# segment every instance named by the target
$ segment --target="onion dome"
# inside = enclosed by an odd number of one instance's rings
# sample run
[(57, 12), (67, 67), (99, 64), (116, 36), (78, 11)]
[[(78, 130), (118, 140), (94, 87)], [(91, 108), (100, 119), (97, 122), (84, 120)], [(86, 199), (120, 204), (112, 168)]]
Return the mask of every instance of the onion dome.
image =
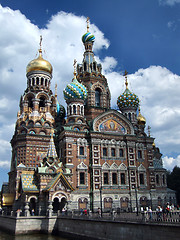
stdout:
[(77, 78), (73, 79), (71, 83), (67, 85), (67, 86), (64, 90), (64, 92), (63, 90), (65, 100), (76, 99), (80, 99), (85, 100), (87, 97), (87, 92), (86, 88), (83, 84), (79, 83), (77, 79), (75, 79)]
[(28, 63), (30, 64), (27, 65), (26, 72), (27, 73), (28, 73), (32, 71), (44, 71), (49, 73), (52, 74), (52, 66), (47, 60), (43, 59), (42, 55), (42, 51), (41, 46), (42, 36), (40, 39), (40, 45), (39, 54), (38, 58), (35, 59)]
[(118, 97), (117, 104), (120, 110), (124, 108), (130, 108), (128, 107), (138, 108), (139, 103), (139, 99), (137, 95), (131, 92), (128, 88), (127, 76), (127, 72), (125, 72), (126, 83), (125, 81), (126, 88), (123, 94)]
[(66, 101), (72, 99), (80, 99), (85, 100), (87, 97), (87, 92), (86, 88), (83, 84), (79, 83), (77, 79), (76, 78), (76, 60), (74, 60), (74, 77), (71, 83), (67, 85), (67, 87), (65, 88), (63, 92), (64, 94), (64, 98)]
[(93, 43), (95, 39), (95, 36), (89, 32), (89, 17), (87, 17), (87, 22), (86, 20), (87, 24), (87, 31), (82, 37), (82, 41), (83, 43), (92, 42)]
[(83, 43), (90, 42), (94, 42), (95, 38), (95, 36), (89, 32), (85, 33), (82, 37), (82, 41)]
[(143, 125), (147, 124), (146, 123), (146, 121), (145, 117), (142, 116), (140, 111), (140, 107), (139, 109), (139, 113), (137, 118), (138, 124)]

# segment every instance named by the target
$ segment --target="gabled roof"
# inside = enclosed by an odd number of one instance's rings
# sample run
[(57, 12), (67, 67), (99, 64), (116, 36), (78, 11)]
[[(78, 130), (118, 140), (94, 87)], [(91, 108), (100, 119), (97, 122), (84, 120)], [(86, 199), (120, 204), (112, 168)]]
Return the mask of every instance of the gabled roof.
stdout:
[(29, 173), (25, 172), (21, 174), (21, 178), (22, 190), (25, 192), (39, 192), (38, 188), (38, 184), (35, 178), (34, 173)]
[(66, 188), (71, 190), (75, 190), (73, 188), (66, 178), (62, 172), (58, 173), (47, 185), (46, 188), (43, 189), (43, 191), (50, 191), (52, 187), (54, 187), (55, 184), (59, 181), (63, 182), (62, 183), (65, 187)]

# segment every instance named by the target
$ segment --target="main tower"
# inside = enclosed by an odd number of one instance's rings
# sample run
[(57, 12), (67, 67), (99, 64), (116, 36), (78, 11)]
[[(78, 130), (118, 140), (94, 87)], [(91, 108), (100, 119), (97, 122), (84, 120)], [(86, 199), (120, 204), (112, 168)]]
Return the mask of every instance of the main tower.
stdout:
[(82, 63), (77, 65), (77, 78), (79, 82), (84, 84), (87, 90), (87, 95), (88, 95), (85, 106), (85, 115), (87, 120), (91, 120), (98, 116), (100, 114), (104, 112), (108, 109), (110, 109), (110, 101), (111, 97), (108, 85), (107, 80), (104, 75), (103, 76), (101, 72), (102, 68), (101, 64), (97, 63), (94, 57), (93, 49), (93, 45), (95, 38), (89, 31), (89, 18), (87, 18), (87, 31), (82, 37), (82, 41), (84, 45), (85, 49), (84, 55)]

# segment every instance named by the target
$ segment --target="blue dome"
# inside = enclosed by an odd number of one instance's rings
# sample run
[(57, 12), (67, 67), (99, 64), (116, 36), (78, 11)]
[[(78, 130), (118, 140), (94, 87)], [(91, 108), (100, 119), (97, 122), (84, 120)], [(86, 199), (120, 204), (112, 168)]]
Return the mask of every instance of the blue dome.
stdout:
[(71, 83), (67, 85), (67, 86), (64, 90), (64, 92), (63, 90), (65, 100), (76, 99), (80, 99), (85, 100), (87, 97), (87, 91), (85, 86), (77, 81), (76, 77)]
[(127, 88), (124, 92), (123, 94), (118, 97), (117, 104), (120, 110), (124, 108), (131, 107), (138, 108), (139, 103), (139, 99), (138, 96), (133, 93)]
[(82, 39), (83, 43), (90, 42), (94, 42), (95, 38), (95, 36), (89, 32), (85, 33), (82, 37)]

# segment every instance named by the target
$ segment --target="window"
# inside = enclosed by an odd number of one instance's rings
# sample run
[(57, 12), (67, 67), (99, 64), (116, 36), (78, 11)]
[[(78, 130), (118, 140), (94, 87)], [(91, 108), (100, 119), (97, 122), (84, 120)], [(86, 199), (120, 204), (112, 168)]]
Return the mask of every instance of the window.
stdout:
[(112, 181), (113, 185), (116, 184), (117, 184), (117, 173), (112, 173)]
[(138, 159), (141, 159), (142, 157), (142, 151), (140, 150), (138, 150)]
[(85, 173), (84, 172), (80, 172), (80, 184), (85, 184)]
[(100, 105), (100, 96), (101, 92), (100, 89), (96, 89), (95, 92), (95, 106), (99, 107)]
[(45, 97), (40, 97), (39, 107), (45, 107)]
[(144, 174), (142, 173), (139, 174), (140, 181), (140, 185), (143, 185), (144, 183)]
[(165, 184), (165, 175), (163, 175), (163, 184)]
[(84, 155), (84, 147), (80, 146), (79, 151), (80, 149), (80, 153), (78, 154), (83, 155)]
[(104, 184), (109, 184), (108, 173), (104, 173)]
[(111, 156), (114, 157), (115, 157), (115, 148), (111, 148)]
[(73, 114), (76, 114), (76, 107), (77, 106), (73, 105)]
[(33, 102), (32, 97), (29, 97), (28, 100), (28, 106), (29, 108), (33, 108)]
[(159, 184), (159, 175), (156, 175), (156, 184)]
[(103, 150), (103, 156), (107, 156), (107, 148), (104, 147)]
[(121, 184), (125, 184), (125, 173), (121, 173), (120, 177), (121, 175)]
[(119, 152), (120, 157), (123, 157), (124, 153), (123, 155), (123, 149), (120, 149)]

